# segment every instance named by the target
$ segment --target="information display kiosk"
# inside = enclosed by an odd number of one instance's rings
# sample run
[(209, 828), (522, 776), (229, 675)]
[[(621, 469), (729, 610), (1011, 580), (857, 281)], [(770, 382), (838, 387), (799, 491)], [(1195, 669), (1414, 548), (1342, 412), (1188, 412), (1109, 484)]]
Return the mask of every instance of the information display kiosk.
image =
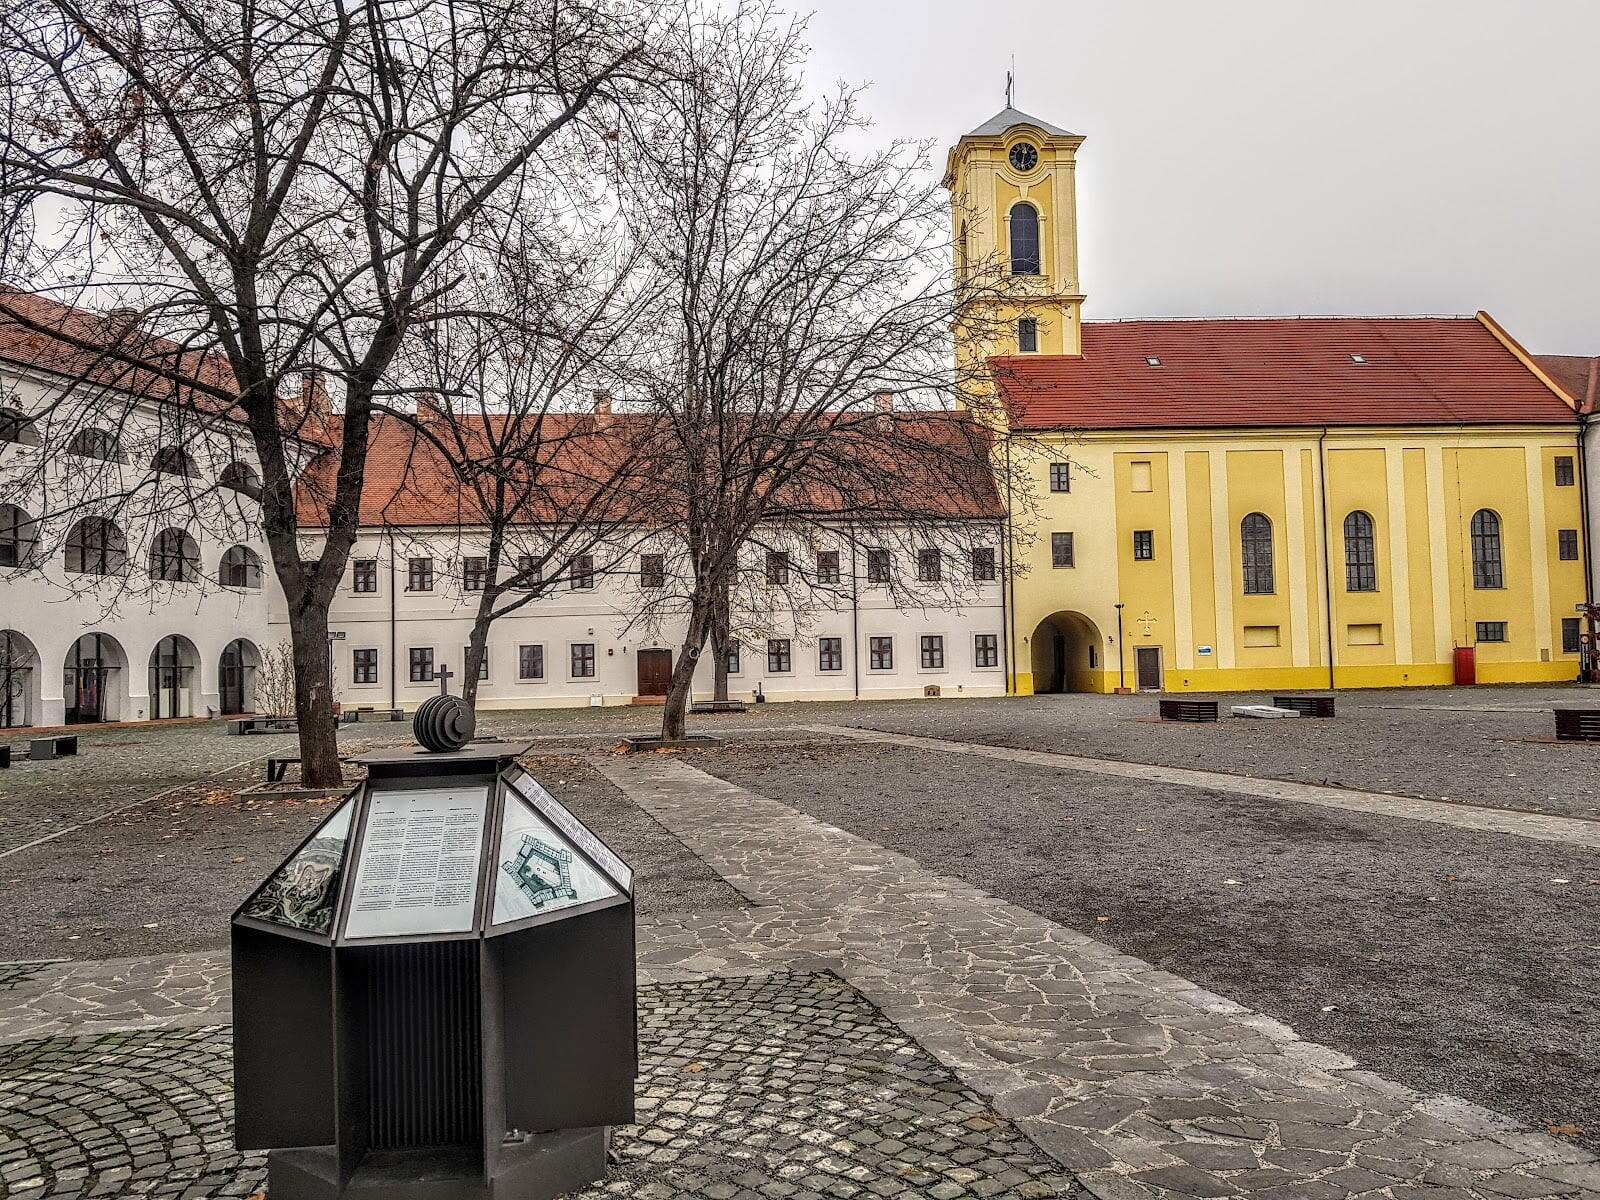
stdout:
[(443, 752), (398, 749), (365, 756), (368, 778), (240, 907), (233, 920), (236, 1140), (241, 1149), (270, 1149), (268, 1193), (273, 1200), (369, 1196), (541, 1200), (588, 1185), (604, 1175), (609, 1125), (633, 1123), (637, 1069), (633, 878), (628, 865), (515, 761), (529, 747), (501, 745)]

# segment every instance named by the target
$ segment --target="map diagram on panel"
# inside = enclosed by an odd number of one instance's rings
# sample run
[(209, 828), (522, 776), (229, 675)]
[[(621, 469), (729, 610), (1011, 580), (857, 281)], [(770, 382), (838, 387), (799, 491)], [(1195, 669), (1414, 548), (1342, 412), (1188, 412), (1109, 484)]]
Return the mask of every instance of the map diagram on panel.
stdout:
[(346, 801), (313, 836), (262, 885), (241, 910), (241, 915), (323, 935), (330, 934), (355, 804)]
[(604, 871), (624, 891), (632, 893), (632, 869), (537, 781), (524, 772), (511, 776), (511, 783), (535, 809), (568, 838), (571, 843)]
[(507, 792), (498, 850), (493, 923), (504, 924), (622, 895), (621, 890), (574, 848), (573, 843), (515, 793)]

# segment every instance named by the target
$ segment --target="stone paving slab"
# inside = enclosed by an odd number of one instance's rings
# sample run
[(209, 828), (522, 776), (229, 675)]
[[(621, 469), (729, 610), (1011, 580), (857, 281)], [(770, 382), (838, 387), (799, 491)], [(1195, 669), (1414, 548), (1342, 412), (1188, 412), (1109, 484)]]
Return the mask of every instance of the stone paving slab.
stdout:
[[(739, 980), (705, 980), (643, 989), (640, 999), (641, 1071), (638, 1088), (638, 1124), (614, 1131), (614, 1165), (601, 1186), (577, 1194), (574, 1200), (627, 1196), (650, 1200), (679, 1196), (713, 1200), (849, 1200), (853, 1197), (949, 1200), (1046, 1200), (1080, 1192), (1075, 1182), (1003, 1117), (836, 976), (779, 974)], [(265, 1156), (235, 1152), (231, 1139), (231, 1068), (228, 1029), (215, 1025), (30, 1041), (0, 1049), (0, 1194), (19, 1200), (72, 1196), (145, 1196), (177, 1200), (250, 1195), (265, 1185)]]
[(894, 1020), (1102, 1197), (1117, 1200), (1156, 1196), (1395, 1197), (1600, 1196), (1600, 1167), (1586, 1151), (1455, 1098), (1423, 1096), (1359, 1068), (1353, 1060), (1271, 1019), (982, 891), (666, 756), (602, 759), (597, 767), (756, 903), (750, 910), (658, 922), (641, 941), (642, 958), (658, 976), (721, 974), (802, 958), (828, 961)]
[(1600, 849), (1600, 821), (1334, 787), (1053, 752), (1027, 750), (850, 727), (819, 725), (810, 728), (826, 736), (889, 744), (1148, 781), (1450, 825), (1467, 830), (1505, 834)]

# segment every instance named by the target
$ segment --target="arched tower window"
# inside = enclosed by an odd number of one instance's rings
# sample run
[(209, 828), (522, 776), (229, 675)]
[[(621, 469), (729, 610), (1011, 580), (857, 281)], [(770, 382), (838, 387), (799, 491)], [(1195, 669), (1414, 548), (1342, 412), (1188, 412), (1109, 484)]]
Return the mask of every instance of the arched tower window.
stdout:
[(1039, 217), (1037, 209), (1030, 203), (1022, 202), (1011, 207), (1009, 218), (1009, 233), (1011, 274), (1020, 276), (1041, 274)]
[(1493, 510), (1483, 509), (1474, 514), (1470, 527), (1473, 568), (1473, 585), (1475, 589), (1503, 589), (1503, 562), (1500, 518)]
[(1347, 592), (1368, 592), (1377, 590), (1375, 555), (1375, 528), (1373, 518), (1366, 512), (1358, 510), (1347, 514), (1343, 524), (1347, 581)]
[(159, 532), (153, 542), (150, 551), (150, 576), (157, 580), (179, 582), (193, 582), (199, 579), (199, 551), (195, 540), (181, 529), (169, 528)]
[(1246, 515), (1241, 522), (1241, 547), (1243, 570), (1243, 590), (1245, 594), (1272, 594), (1275, 590), (1272, 525), (1269, 518), (1257, 512)]

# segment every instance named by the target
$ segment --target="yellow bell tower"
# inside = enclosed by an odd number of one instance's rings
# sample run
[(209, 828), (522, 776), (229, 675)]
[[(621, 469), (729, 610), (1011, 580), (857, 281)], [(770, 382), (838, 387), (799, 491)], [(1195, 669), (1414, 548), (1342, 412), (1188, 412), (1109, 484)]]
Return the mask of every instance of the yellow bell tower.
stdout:
[(985, 357), (1016, 354), (1080, 355), (1082, 290), (1079, 278), (1075, 190), (1075, 155), (1084, 138), (1008, 107), (961, 138), (949, 153), (944, 185), (951, 190), (958, 276), (974, 287), (975, 321), (958, 353)]

